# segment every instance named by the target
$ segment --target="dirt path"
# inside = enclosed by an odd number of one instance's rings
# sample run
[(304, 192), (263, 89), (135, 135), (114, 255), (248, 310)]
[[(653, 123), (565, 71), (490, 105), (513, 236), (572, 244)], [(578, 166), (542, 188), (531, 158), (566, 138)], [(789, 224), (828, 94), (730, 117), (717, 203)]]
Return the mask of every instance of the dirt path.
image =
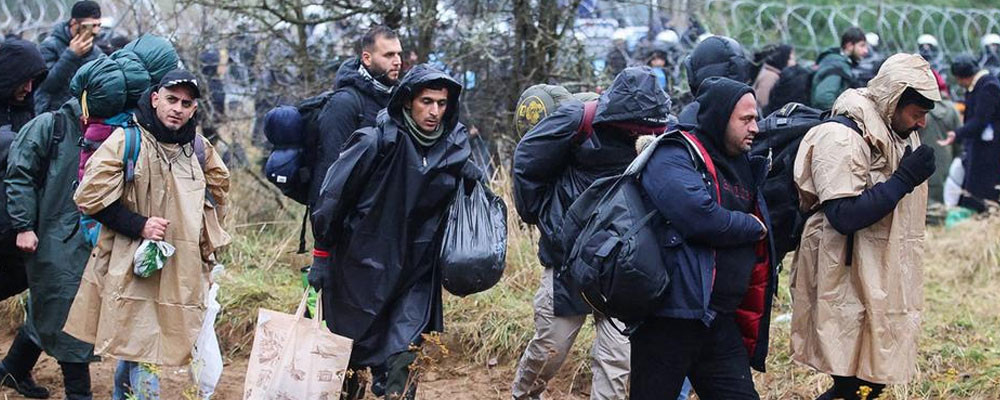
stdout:
[[(446, 363), (437, 370), (429, 372), (424, 376), (418, 389), (418, 399), (453, 400), (510, 399), (509, 389), (512, 373), (509, 368), (489, 368), (485, 366), (451, 363)], [(213, 399), (224, 400), (239, 400), (242, 396), (243, 383), (247, 364), (246, 359), (227, 360), (223, 374)], [(58, 363), (51, 357), (43, 355), (33, 372), (34, 379), (53, 393), (52, 399), (62, 399), (62, 378)], [(115, 365), (114, 360), (105, 360), (91, 364), (91, 373), (95, 400), (110, 399)], [(587, 398), (585, 393), (569, 394), (553, 388), (546, 398), (555, 399), (577, 400)], [(0, 400), (25, 400), (11, 389), (0, 387)], [(0, 337), (0, 355), (6, 354), (13, 338), (9, 334)], [(172, 396), (167, 393), (179, 393), (181, 389), (174, 389), (164, 382), (163, 400), (181, 399), (181, 396)], [(564, 378), (552, 385), (563, 389), (569, 386)]]

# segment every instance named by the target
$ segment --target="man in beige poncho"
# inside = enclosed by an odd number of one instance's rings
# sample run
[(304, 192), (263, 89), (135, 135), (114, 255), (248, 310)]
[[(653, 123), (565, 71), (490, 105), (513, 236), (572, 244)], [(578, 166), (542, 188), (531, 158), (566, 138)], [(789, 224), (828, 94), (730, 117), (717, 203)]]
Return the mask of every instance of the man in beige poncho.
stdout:
[[(220, 228), (229, 189), (229, 172), (219, 155), (207, 141), (195, 132), (195, 113), (200, 90), (194, 76), (187, 71), (173, 70), (141, 97), (134, 117), (138, 126), (115, 130), (89, 160), (85, 174), (75, 195), (75, 201), (83, 213), (93, 216), (104, 225), (88, 263), (64, 330), (78, 339), (95, 344), (95, 354), (121, 359), (116, 378), (115, 399), (122, 398), (130, 392), (142, 399), (158, 398), (158, 380), (135, 372), (139, 362), (160, 366), (182, 366), (189, 362), (193, 345), (202, 326), (214, 250), (229, 243), (229, 236)], [(165, 241), (177, 249), (160, 270), (145, 278), (133, 273), (133, 256), (144, 239)], [(139, 153), (132, 168), (125, 149), (134, 149), (135, 128), (139, 134)]]
[(800, 196), (800, 208), (815, 213), (807, 220), (793, 264), (791, 289), (793, 301), (791, 341), (793, 359), (834, 377), (834, 386), (818, 399), (876, 399), (887, 384), (905, 383), (913, 378), (916, 368), (917, 343), (922, 305), (922, 245), (924, 237), (927, 189), (925, 182), (934, 172), (934, 150), (920, 143), (916, 130), (925, 126), (925, 115), (941, 99), (929, 64), (919, 56), (899, 54), (889, 58), (867, 88), (846, 90), (835, 102), (832, 113), (849, 117), (859, 128), (860, 134), (845, 124), (823, 123), (806, 133), (796, 158), (794, 177)]

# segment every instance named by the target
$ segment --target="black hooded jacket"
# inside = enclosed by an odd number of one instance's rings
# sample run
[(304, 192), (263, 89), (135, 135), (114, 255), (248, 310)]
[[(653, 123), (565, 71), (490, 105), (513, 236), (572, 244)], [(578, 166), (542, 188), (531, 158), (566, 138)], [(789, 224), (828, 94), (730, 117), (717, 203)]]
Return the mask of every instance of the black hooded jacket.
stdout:
[[(731, 38), (723, 36), (712, 36), (699, 43), (684, 63), (687, 74), (689, 86), (691, 93), (699, 93), (699, 89), (702, 82), (711, 77), (725, 77), (736, 81), (745, 83), (750, 81), (750, 64), (747, 59), (743, 48), (739, 43)], [(678, 117), (681, 126), (691, 131), (697, 123), (699, 112), (699, 102), (696, 98), (693, 102), (684, 107)]]
[(374, 126), (379, 112), (387, 106), (390, 94), (376, 89), (372, 82), (359, 72), (360, 59), (356, 58), (345, 62), (339, 68), (336, 78), (336, 90), (324, 107), (319, 118), (320, 140), (316, 162), (313, 167), (313, 174), (315, 178), (311, 180), (309, 204), (314, 204), (319, 192), (326, 172), (337, 159), (344, 145), (353, 132), (359, 129)]
[[(461, 85), (443, 72), (426, 65), (417, 65), (411, 70), (394, 90), (388, 108), (379, 114), (375, 126), (358, 130), (348, 139), (340, 156), (330, 167), (312, 213), (312, 221), (318, 249), (329, 250), (329, 257), (316, 250), (313, 267), (329, 269), (323, 284), (324, 318), (333, 331), (355, 340), (351, 361), (352, 366), (381, 365), (389, 355), (407, 350), (410, 343), (419, 343), (421, 332), (443, 330), (440, 277), (438, 264), (443, 228), (442, 223), (461, 179), (480, 179), (469, 171), (470, 153), (466, 128), (458, 122)], [(416, 92), (432, 83), (448, 87), (448, 105), (442, 122), (446, 131), (430, 148), (421, 148), (405, 129), (404, 106)]]
[(37, 88), (48, 72), (40, 52), (32, 43), (17, 39), (12, 39), (0, 43), (0, 71), (4, 71), (0, 75), (0, 126), (10, 125), (12, 131), (17, 132), (20, 128), (34, 117), (33, 100), (33, 95), (29, 94), (24, 101), (19, 102), (14, 99), (14, 92), (27, 81), (33, 80), (33, 87)]
[[(757, 186), (748, 153), (732, 156), (725, 153), (725, 136), (728, 123), (736, 105), (743, 95), (754, 92), (748, 85), (728, 79), (715, 77), (706, 80), (702, 85), (697, 99), (702, 105), (698, 115), (698, 126), (694, 132), (710, 155), (718, 171), (722, 207), (728, 210), (752, 214), (757, 208), (756, 200)], [(735, 311), (744, 298), (750, 279), (750, 274), (756, 262), (755, 246), (753, 242), (740, 245), (720, 248), (716, 252), (717, 273), (710, 305), (714, 311), (727, 313)]]
[[(578, 132), (584, 113), (583, 103), (571, 103), (564, 105), (540, 122), (521, 139), (514, 152), (514, 198), (517, 211), (524, 222), (535, 225), (541, 231), (538, 256), (543, 266), (560, 270), (564, 267), (564, 250), (561, 245), (561, 234), (564, 214), (575, 199), (597, 179), (622, 173), (636, 156), (635, 139), (609, 126), (615, 122), (631, 122), (641, 124), (665, 126), (670, 102), (665, 92), (660, 88), (652, 71), (646, 67), (626, 68), (600, 97), (593, 123), (594, 135), (581, 142)], [(567, 289), (558, 275), (554, 286), (556, 315), (578, 315), (590, 312), (576, 292)]]

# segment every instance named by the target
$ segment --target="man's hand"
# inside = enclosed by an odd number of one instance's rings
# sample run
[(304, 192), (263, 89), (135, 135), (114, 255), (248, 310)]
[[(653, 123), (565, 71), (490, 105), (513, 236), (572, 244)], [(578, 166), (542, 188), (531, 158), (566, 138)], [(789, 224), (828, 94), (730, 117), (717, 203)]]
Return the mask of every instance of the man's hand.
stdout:
[(164, 238), (165, 232), (170, 223), (168, 220), (157, 217), (149, 217), (146, 222), (141, 234), (143, 238), (151, 240), (163, 240)]
[(38, 239), (36, 235), (33, 231), (25, 231), (18, 234), (16, 238), (16, 245), (19, 250), (29, 253), (34, 253), (37, 249), (38, 243)]
[(953, 131), (949, 131), (948, 133), (947, 131), (947, 136), (945, 139), (937, 140), (936, 142), (939, 146), (944, 147), (950, 146), (950, 145), (954, 143), (956, 137), (956, 133)]
[(83, 57), (90, 52), (92, 48), (94, 43), (94, 39), (93, 35), (86, 35), (81, 32), (74, 36), (71, 40), (69, 44), (69, 49), (75, 54), (79, 57)]

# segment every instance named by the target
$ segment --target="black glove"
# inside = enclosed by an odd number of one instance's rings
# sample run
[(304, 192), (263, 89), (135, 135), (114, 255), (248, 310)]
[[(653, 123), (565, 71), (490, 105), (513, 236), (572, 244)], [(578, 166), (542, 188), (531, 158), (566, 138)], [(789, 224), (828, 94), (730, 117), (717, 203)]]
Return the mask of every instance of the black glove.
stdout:
[(321, 291), (330, 274), (331, 258), (332, 256), (328, 254), (324, 255), (319, 255), (314, 251), (313, 263), (307, 276), (307, 280), (310, 286), (316, 290)]
[(911, 187), (916, 187), (928, 179), (934, 172), (936, 168), (935, 161), (934, 152), (932, 148), (926, 145), (921, 145), (916, 150), (912, 150), (908, 145), (901, 159), (898, 169), (894, 172), (894, 176), (898, 177), (905, 183)]

